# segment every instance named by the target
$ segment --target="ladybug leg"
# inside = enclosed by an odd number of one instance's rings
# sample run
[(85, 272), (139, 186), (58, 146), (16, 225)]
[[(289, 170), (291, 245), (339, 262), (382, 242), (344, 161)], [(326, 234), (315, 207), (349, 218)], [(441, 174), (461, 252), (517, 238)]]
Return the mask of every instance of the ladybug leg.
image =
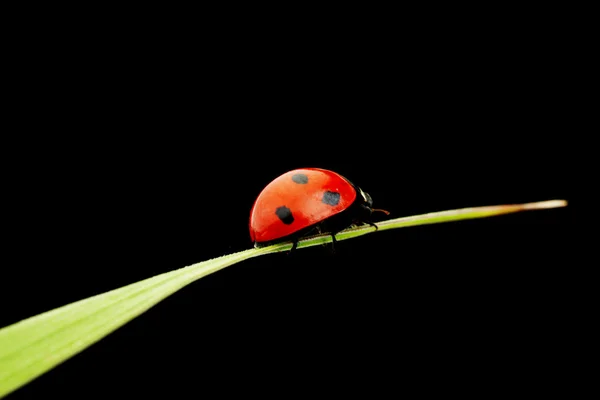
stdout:
[(331, 234), (332, 241), (330, 249), (332, 254), (335, 254), (335, 247), (337, 243), (337, 239), (336, 238), (335, 233), (331, 233), (330, 236)]
[(376, 230), (378, 230), (378, 226), (370, 220), (373, 209), (361, 203), (360, 208), (361, 206), (361, 211), (362, 217), (359, 217), (359, 222), (365, 223), (371, 226), (375, 227)]
[(376, 231), (378, 230), (378, 226), (374, 223), (370, 221), (367, 221), (366, 223), (371, 226), (375, 227)]
[(295, 240), (294, 241), (292, 247), (288, 252), (287, 254), (290, 254), (296, 250), (298, 243), (298, 239), (297, 239)]
[(356, 220), (355, 223), (356, 226), (360, 226), (360, 224), (366, 224), (371, 226), (375, 228), (377, 232), (378, 228), (378, 226), (374, 223), (371, 221), (367, 219), (362, 219), (364, 220)]

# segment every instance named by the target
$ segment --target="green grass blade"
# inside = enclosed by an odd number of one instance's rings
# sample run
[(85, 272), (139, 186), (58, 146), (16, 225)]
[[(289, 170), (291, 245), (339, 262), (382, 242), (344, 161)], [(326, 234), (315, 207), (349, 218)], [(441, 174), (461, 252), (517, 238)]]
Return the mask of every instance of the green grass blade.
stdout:
[[(150, 308), (160, 301), (198, 279), (231, 265), (253, 257), (287, 250), (291, 248), (290, 242), (258, 249), (251, 249), (224, 256), (165, 273), (98, 295), (69, 304), (24, 320), (0, 329), (0, 399), (93, 344)], [(515, 212), (548, 208), (564, 207), (567, 203), (561, 199), (542, 202), (468, 208), (438, 212), (389, 220), (378, 223), (380, 231), (405, 227), (487, 217)], [(336, 235), (337, 240), (345, 240), (376, 231), (372, 226), (363, 226), (343, 231)], [(332, 241), (329, 235), (320, 235), (299, 241), (298, 248), (320, 245)]]
[(194, 281), (228, 266), (264, 253), (265, 249), (251, 249), (196, 264), (160, 275), (108, 292), (73, 303), (21, 321), (0, 330), (0, 398), (28, 382), (91, 345), (173, 293)]

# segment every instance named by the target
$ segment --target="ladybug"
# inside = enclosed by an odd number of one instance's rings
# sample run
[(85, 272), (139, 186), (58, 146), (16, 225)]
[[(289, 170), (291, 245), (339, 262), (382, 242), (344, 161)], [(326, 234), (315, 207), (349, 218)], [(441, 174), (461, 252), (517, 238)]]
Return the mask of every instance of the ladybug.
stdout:
[(335, 234), (353, 225), (365, 223), (378, 228), (371, 220), (372, 211), (380, 211), (389, 215), (388, 211), (372, 208), (372, 199), (368, 194), (341, 175), (329, 170), (317, 168), (302, 168), (286, 172), (269, 183), (260, 193), (252, 206), (249, 223), (250, 236), (256, 248), (292, 240), (293, 244), (290, 252), (296, 249), (299, 239), (306, 235), (326, 232), (331, 234), (334, 246), (336, 242)]

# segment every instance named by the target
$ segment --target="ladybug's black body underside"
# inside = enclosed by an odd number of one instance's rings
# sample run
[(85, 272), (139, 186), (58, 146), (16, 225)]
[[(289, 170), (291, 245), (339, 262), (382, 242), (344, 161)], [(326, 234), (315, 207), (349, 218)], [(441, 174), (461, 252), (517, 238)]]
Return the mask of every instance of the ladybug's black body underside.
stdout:
[(285, 242), (293, 242), (292, 252), (296, 248), (298, 241), (304, 237), (311, 235), (324, 234), (331, 234), (334, 244), (336, 241), (335, 234), (353, 225), (358, 225), (367, 224), (378, 228), (371, 220), (372, 211), (372, 200), (370, 196), (359, 188), (352, 184), (356, 191), (357, 195), (353, 203), (346, 209), (324, 220), (300, 230), (290, 235), (275, 240), (263, 242), (256, 242), (255, 247), (259, 248)]

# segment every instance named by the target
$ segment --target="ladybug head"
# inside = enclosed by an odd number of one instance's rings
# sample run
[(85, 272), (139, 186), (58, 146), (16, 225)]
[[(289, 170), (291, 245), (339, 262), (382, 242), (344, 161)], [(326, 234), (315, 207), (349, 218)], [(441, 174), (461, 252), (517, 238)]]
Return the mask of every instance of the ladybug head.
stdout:
[(363, 199), (364, 204), (368, 207), (372, 209), (373, 201), (370, 195), (362, 190), (363, 189), (359, 189), (359, 191)]
[(373, 204), (373, 201), (370, 195), (362, 190), (362, 189), (358, 188), (358, 192), (359, 192), (362, 198), (361, 204), (363, 208), (368, 210), (370, 215), (373, 212), (382, 212), (387, 215), (391, 214), (387, 211), (382, 209), (376, 209), (372, 208)]

